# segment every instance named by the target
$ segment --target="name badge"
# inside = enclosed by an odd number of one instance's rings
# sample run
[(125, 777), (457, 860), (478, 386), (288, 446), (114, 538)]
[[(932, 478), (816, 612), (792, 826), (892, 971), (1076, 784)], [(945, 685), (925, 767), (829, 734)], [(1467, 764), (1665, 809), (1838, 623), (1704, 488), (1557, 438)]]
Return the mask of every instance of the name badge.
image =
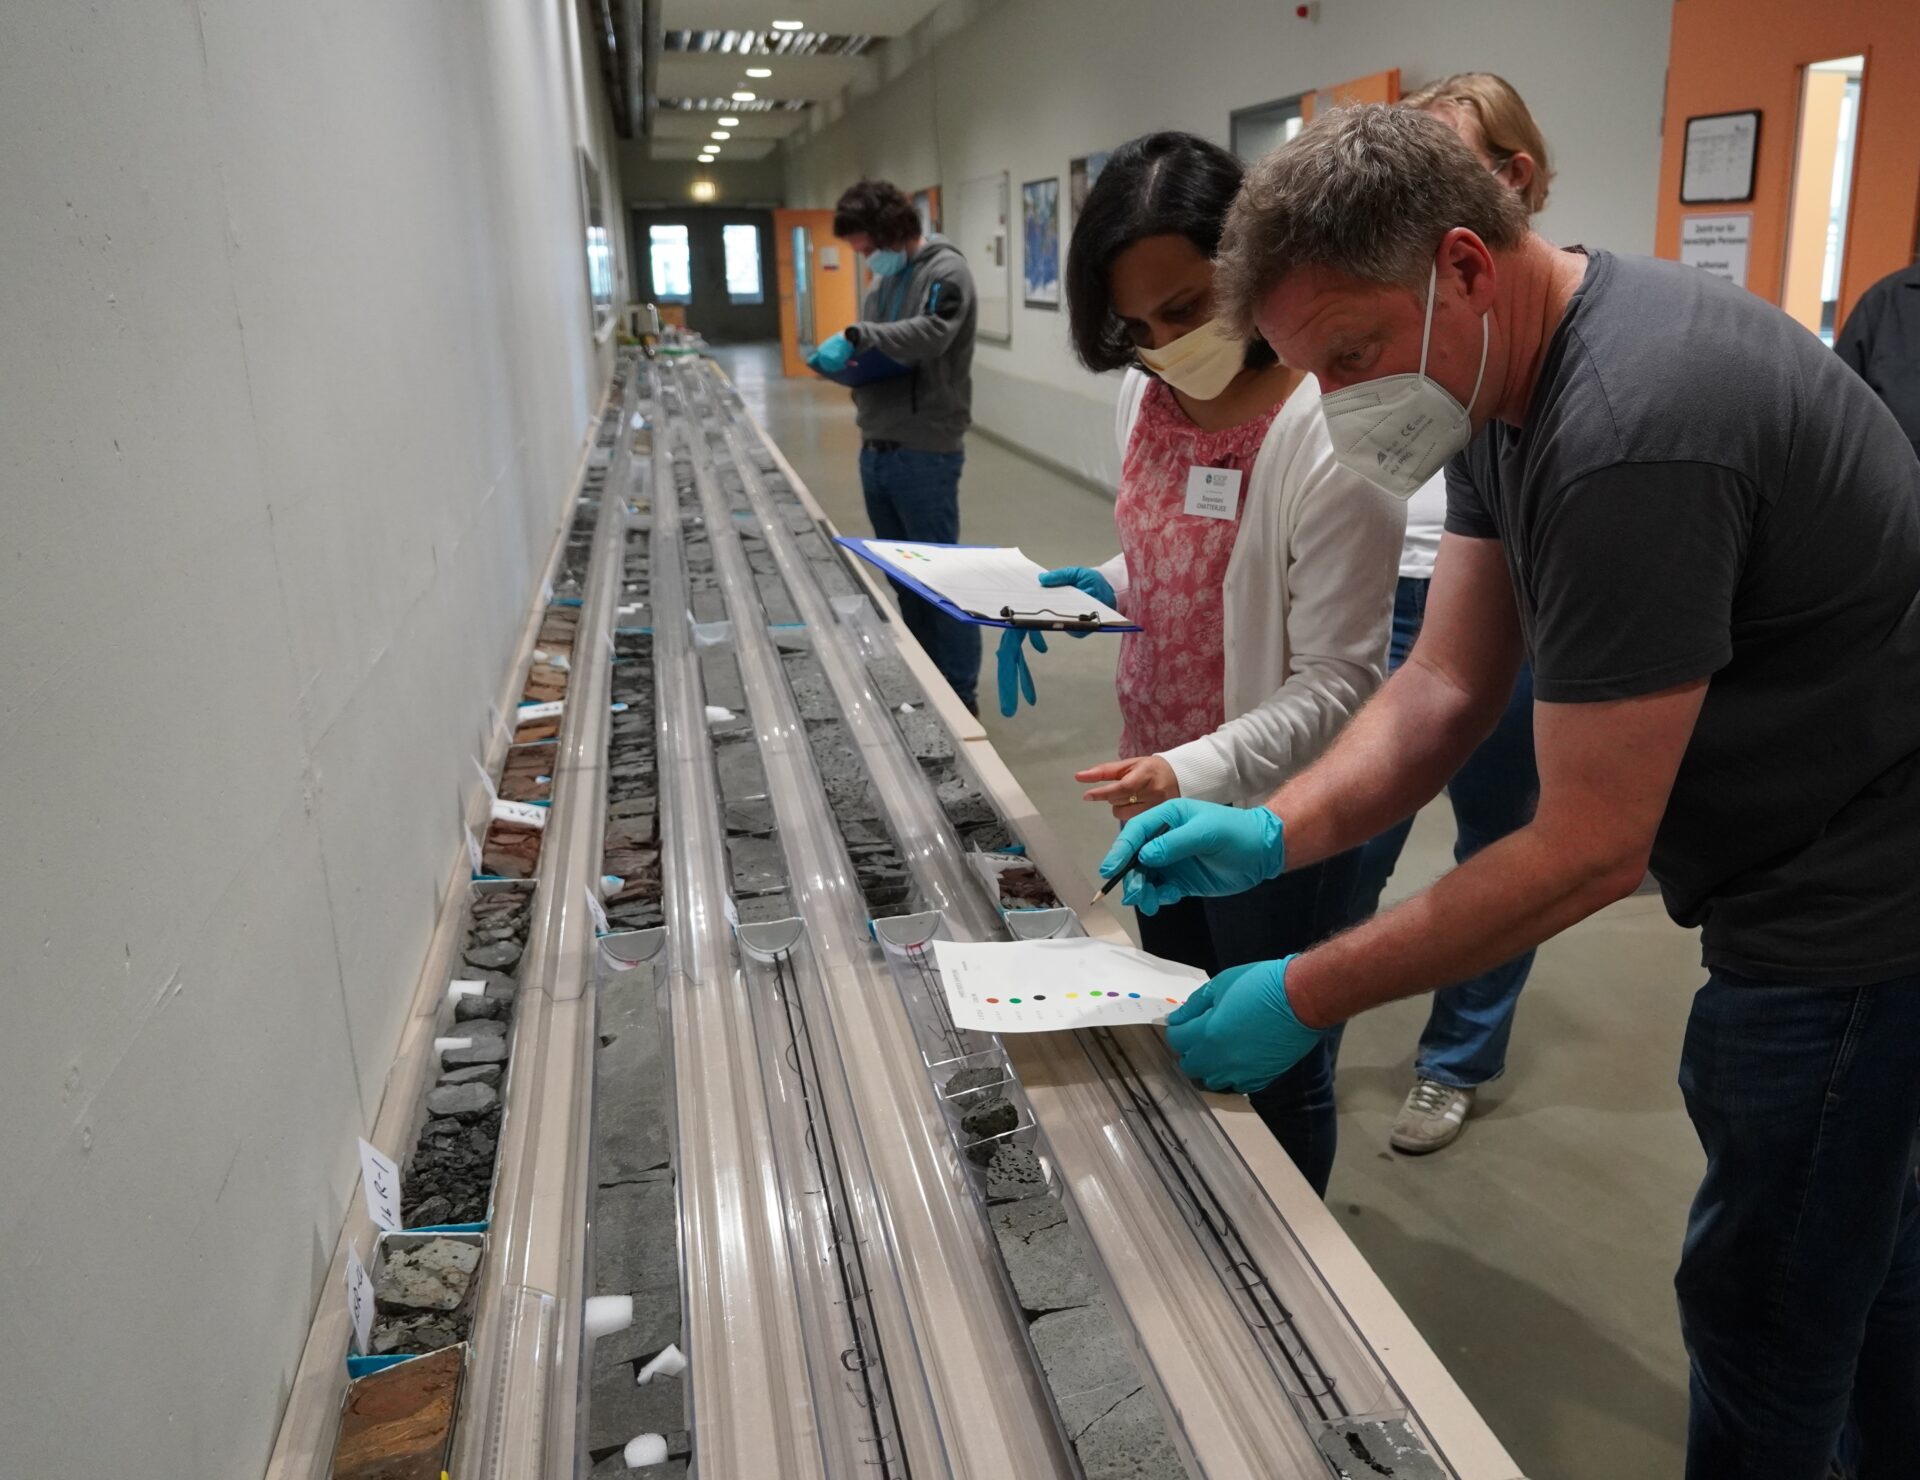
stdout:
[(1230, 520), (1236, 518), (1243, 473), (1239, 470), (1197, 466), (1190, 468), (1186, 489), (1185, 512), (1192, 516)]

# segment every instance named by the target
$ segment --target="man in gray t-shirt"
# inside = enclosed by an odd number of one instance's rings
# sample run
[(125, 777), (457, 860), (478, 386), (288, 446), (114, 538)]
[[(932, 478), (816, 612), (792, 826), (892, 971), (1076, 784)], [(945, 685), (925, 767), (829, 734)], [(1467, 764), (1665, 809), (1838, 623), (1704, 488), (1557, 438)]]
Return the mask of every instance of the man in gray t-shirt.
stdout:
[(1125, 897), (1146, 911), (1183, 896), (1234, 892), (1367, 839), (1427, 802), (1496, 719), (1524, 656), (1534, 665), (1537, 815), (1401, 906), (1298, 956), (1223, 972), (1169, 1018), (1168, 1039), (1188, 1073), (1215, 1090), (1255, 1091), (1357, 1011), (1483, 971), (1633, 891), (1649, 861), (1676, 919), (1701, 926), (1709, 981), (1695, 995), (1679, 1076), (1707, 1161), (1676, 1280), (1693, 1379), (1687, 1474), (1694, 1480), (1824, 1480), (1843, 1447), (1849, 1475), (1908, 1475), (1920, 1411), (1920, 463), (1890, 412), (1820, 343), (1762, 300), (1677, 264), (1558, 249), (1531, 233), (1515, 202), (1445, 127), (1403, 108), (1339, 109), (1255, 166), (1229, 219), (1216, 269), (1215, 312), (1260, 331), (1286, 363), (1315, 372), (1337, 457), (1407, 493), (1448, 456), (1449, 510), (1421, 635), (1407, 660), (1320, 760), (1261, 807), (1242, 811), (1174, 800), (1131, 820), (1101, 868), (1110, 877), (1135, 860)]
[(1787, 316), (1723, 281), (1670, 263), (1594, 252), (1540, 362), (1525, 425), (1489, 424), (1449, 469), (1449, 533), (1501, 542), (1541, 702), (1574, 704), (1623, 700), (1711, 677), (1654, 841), (1651, 868), (1678, 923), (1702, 926), (1705, 964), (1753, 977), (1853, 986), (1920, 971), (1920, 465), (1895, 420), (1839, 360)]

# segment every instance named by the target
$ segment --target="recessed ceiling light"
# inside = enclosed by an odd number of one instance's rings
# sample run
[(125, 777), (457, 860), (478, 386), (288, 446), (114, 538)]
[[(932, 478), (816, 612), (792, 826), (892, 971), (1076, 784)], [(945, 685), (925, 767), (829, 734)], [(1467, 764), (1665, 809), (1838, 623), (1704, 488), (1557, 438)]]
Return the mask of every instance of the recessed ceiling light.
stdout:
[(738, 126), (740, 121), (737, 117), (722, 117), (717, 120), (718, 126), (724, 129), (729, 129)]
[(772, 76), (772, 69), (763, 67), (751, 67), (746, 70), (746, 76), (750, 78), (767, 78)]
[(717, 141), (726, 141), (730, 136), (726, 131), (722, 130), (711, 131), (710, 137)]
[(714, 161), (717, 156), (711, 152), (703, 152), (698, 155), (699, 161), (703, 163), (709, 163)]
[(804, 28), (804, 22), (797, 20), (775, 20), (770, 23), (775, 31), (798, 31)]
[(752, 90), (736, 90), (731, 94), (732, 100), (740, 102), (750, 102), (755, 100), (757, 95)]

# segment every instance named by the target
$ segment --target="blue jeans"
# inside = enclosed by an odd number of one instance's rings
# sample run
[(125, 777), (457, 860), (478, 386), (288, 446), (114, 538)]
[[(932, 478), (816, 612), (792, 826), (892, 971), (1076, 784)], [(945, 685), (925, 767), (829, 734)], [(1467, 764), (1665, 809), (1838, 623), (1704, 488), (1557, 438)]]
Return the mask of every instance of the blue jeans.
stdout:
[(1888, 1480), (1920, 1474), (1920, 1165), (1920, 977), (1849, 989), (1754, 981), (1716, 971), (1695, 998), (1682, 1053), (1680, 1083), (1708, 1165), (1692, 1209), (1676, 1285), (1690, 1365), (1689, 1480), (1825, 1480), (1836, 1457), (1850, 1480)]
[[(958, 486), (965, 453), (930, 452), (898, 447), (878, 448), (868, 444), (861, 449), (859, 468), (867, 516), (877, 538), (955, 544), (959, 538)], [(945, 615), (896, 583), (903, 622), (969, 711), (977, 709), (977, 690), (982, 648), (980, 628)]]
[[(1472, 1088), (1502, 1074), (1517, 1000), (1535, 955), (1531, 950), (1486, 972), (1436, 992), (1415, 1057), (1416, 1075), (1457, 1088)], [(1458, 863), (1532, 820), (1539, 788), (1532, 743), (1532, 683), (1530, 669), (1522, 668), (1507, 708), (1494, 729), (1446, 786), (1457, 828), (1454, 855)], [(1356, 920), (1373, 915), (1412, 827), (1411, 818), (1364, 844), (1354, 906)], [(1429, 581), (1402, 578), (1397, 585), (1388, 668), (1397, 669), (1405, 660), (1423, 624)]]
[[(1353, 922), (1351, 907), (1360, 858), (1357, 848), (1227, 898), (1190, 898), (1138, 918), (1143, 947), (1151, 953), (1197, 967), (1213, 977), (1229, 967), (1287, 956), (1304, 950)], [(1325, 1196), (1337, 1147), (1334, 1072), (1340, 1034), (1336, 1030), (1302, 1060), (1248, 1100), (1318, 1196)]]

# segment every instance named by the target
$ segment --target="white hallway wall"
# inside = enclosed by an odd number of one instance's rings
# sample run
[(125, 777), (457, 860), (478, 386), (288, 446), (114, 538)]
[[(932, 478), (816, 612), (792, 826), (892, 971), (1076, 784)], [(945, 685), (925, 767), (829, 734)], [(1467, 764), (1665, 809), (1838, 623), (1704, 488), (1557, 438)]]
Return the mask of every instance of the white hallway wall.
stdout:
[(186, 1480), (256, 1476), (265, 1463), (325, 1265), (356, 1183), (355, 1136), (371, 1123), (436, 909), (461, 854), (456, 825), (484, 724), (562, 510), (611, 355), (589, 326), (575, 140), (591, 143), (617, 223), (618, 182), (599, 79), (570, 0), (102, 2), (6, 6), (0, 14), (0, 742), (9, 760), (0, 823), (0, 1474), (51, 1480), (125, 1473)]
[(1119, 377), (1091, 377), (1070, 354), (1064, 310), (1028, 309), (1021, 302), (1019, 187), (1024, 180), (1059, 176), (1064, 212), (1069, 160), (1156, 129), (1181, 128), (1227, 145), (1230, 112), (1397, 66), (1407, 89), (1458, 70), (1491, 70), (1508, 77), (1527, 99), (1547, 135), (1560, 176), (1539, 228), (1552, 239), (1643, 252), (1652, 250), (1670, 0), (1325, 0), (1311, 23), (1275, 0), (1210, 0), (1181, 6), (1150, 0), (952, 0), (882, 54), (872, 86), (820, 111), (812, 132), (791, 140), (786, 154), (788, 204), (824, 207), (862, 173), (886, 177), (908, 190), (939, 183), (950, 206), (957, 182), (1004, 169), (1010, 178), (1013, 307), (1011, 344), (980, 343), (976, 356), (975, 418), (985, 429), (1108, 486), (1118, 469), (1111, 414)]

